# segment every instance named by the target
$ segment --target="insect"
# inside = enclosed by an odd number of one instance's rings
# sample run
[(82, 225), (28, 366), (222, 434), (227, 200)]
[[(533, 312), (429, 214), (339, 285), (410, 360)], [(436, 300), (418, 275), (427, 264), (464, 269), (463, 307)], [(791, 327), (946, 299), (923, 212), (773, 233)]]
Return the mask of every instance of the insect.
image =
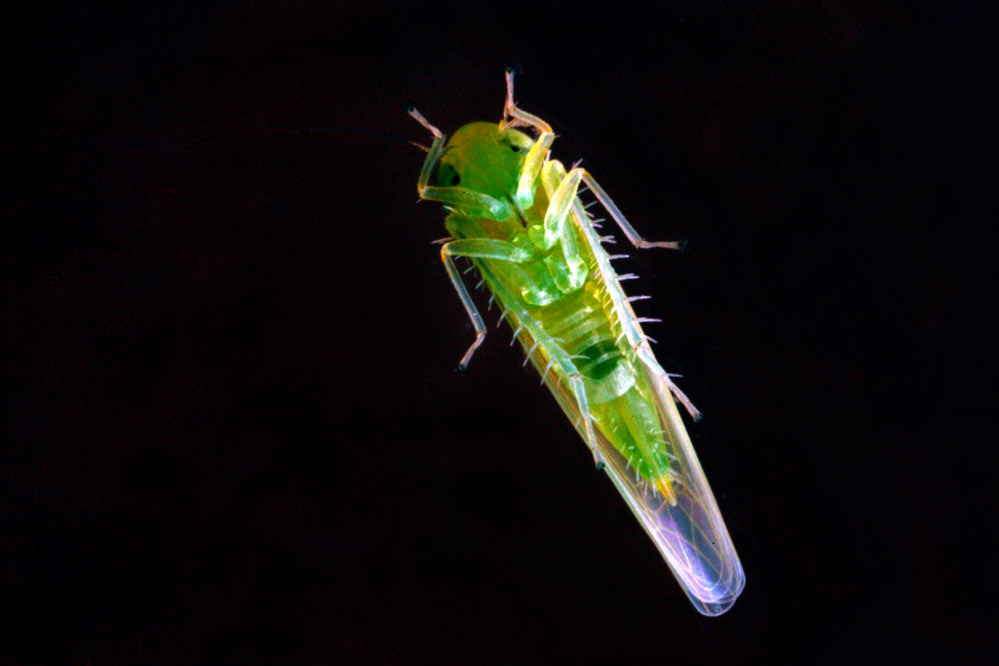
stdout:
[(729, 610), (744, 587), (743, 569), (673, 399), (681, 403), (696, 421), (701, 415), (657, 362), (641, 324), (652, 320), (636, 316), (631, 303), (647, 297), (626, 295), (620, 283), (632, 275), (617, 275), (610, 262), (625, 255), (608, 255), (594, 220), (579, 197), (587, 189), (636, 248), (680, 248), (677, 242), (650, 242), (643, 239), (591, 175), (578, 166), (568, 170), (549, 154), (555, 136), (549, 123), (519, 108), (514, 102), (512, 70), (507, 69), (503, 118), (498, 124), (475, 122), (459, 128), (449, 139), (412, 107), (408, 112), (434, 136), (418, 180), (420, 198), (442, 202), (448, 213), (445, 224), (450, 236), (442, 241), (441, 259), (477, 334), (457, 366), (463, 371), (486, 336), (486, 326), (460, 275), (454, 259), (468, 258), (499, 306), (530, 360), (591, 451), (597, 468), (605, 471), (657, 547), (697, 611), (713, 617)]

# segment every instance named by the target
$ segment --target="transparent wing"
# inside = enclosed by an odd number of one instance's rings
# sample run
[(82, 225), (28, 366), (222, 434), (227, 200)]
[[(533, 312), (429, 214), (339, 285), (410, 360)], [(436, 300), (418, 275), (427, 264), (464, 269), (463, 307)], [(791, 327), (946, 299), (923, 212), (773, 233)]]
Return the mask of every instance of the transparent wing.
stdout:
[[(670, 452), (675, 504), (668, 501), (655, 487), (629, 467), (628, 462), (597, 428), (598, 445), (606, 463), (605, 471), (653, 541), (694, 606), (704, 615), (715, 616), (724, 613), (732, 606), (744, 587), (745, 576), (739, 559), (667, 385), (668, 376), (653, 358), (642, 359), (640, 355), (635, 364), (637, 370), (647, 374), (650, 385), (655, 387), (657, 408)], [(577, 401), (562, 380), (550, 372), (544, 381), (582, 436)], [(543, 354), (536, 354), (531, 358), (540, 371), (546, 363)], [(531, 343), (529, 337), (521, 340), (527, 347)]]

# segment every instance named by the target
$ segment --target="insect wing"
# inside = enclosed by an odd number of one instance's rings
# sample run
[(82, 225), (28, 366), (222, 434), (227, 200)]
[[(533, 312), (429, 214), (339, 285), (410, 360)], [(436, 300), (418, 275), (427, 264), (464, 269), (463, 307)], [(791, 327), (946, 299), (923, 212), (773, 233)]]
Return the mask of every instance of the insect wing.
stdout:
[[(722, 615), (732, 606), (744, 587), (745, 577), (740, 561), (667, 385), (667, 375), (654, 359), (643, 359), (640, 354), (635, 365), (648, 375), (650, 385), (655, 387), (657, 408), (671, 456), (670, 466), (675, 503), (669, 502), (649, 481), (638, 475), (616, 448), (597, 430), (598, 446), (606, 464), (605, 471), (655, 544), (695, 608), (706, 616)], [(544, 381), (573, 423), (581, 423), (576, 399), (563, 383), (549, 375)], [(539, 357), (534, 365), (541, 366), (544, 357)], [(581, 435), (585, 436), (581, 426), (576, 425)]]

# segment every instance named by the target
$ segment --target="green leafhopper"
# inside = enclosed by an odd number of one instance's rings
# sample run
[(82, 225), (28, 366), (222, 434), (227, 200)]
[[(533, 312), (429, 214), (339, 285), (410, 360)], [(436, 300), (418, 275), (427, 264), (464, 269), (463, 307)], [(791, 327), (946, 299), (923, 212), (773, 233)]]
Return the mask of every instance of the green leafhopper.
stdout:
[(677, 242), (647, 242), (636, 231), (606, 193), (584, 168), (568, 169), (548, 155), (555, 136), (550, 124), (516, 106), (513, 95), (513, 73), (509, 69), (503, 120), (497, 124), (478, 122), (463, 126), (449, 139), (413, 108), (409, 113), (434, 135), (419, 177), (420, 198), (442, 202), (448, 212), (445, 225), (450, 235), (440, 249), (445, 268), (475, 328), (476, 338), (459, 362), (463, 370), (486, 335), (486, 327), (455, 265), (455, 257), (469, 258), (547, 386), (589, 447), (597, 467), (605, 471), (651, 538), (698, 612), (712, 616), (727, 612), (742, 591), (745, 579), (742, 567), (673, 399), (679, 401), (696, 421), (701, 416), (656, 360), (641, 324), (653, 320), (637, 317), (630, 303), (645, 297), (625, 295), (620, 282), (632, 276), (617, 274), (610, 263), (621, 255), (609, 255), (580, 195), (587, 189), (636, 248), (680, 248)]

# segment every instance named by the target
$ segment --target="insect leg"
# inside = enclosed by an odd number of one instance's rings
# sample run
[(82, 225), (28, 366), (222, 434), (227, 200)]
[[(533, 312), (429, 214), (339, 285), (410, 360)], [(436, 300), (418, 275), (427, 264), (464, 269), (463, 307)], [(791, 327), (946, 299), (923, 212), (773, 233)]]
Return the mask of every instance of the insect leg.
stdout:
[[(603, 277), (614, 305), (614, 309), (622, 326), (622, 336), (627, 336), (636, 353), (655, 376), (657, 381), (682, 404), (695, 421), (700, 420), (702, 414), (672, 380), (655, 359), (642, 332), (638, 321), (628, 304), (630, 300), (620, 287), (616, 276), (610, 265), (608, 256), (602, 250), (598, 235), (585, 211), (577, 201), (571, 204), (572, 218), (589, 244), (597, 260), (597, 266)], [(551, 175), (547, 170), (543, 173), (546, 189), (552, 188), (551, 182), (547, 179), (564, 169), (559, 162), (553, 162)], [(595, 192), (606, 197), (595, 181), (591, 181), (590, 188)], [(639, 247), (669, 246), (663, 245), (649, 244), (642, 246), (635, 243)], [(607, 209), (613, 216), (617, 207)], [(606, 202), (614, 205), (607, 197)], [(584, 182), (589, 175), (583, 175)], [(568, 179), (567, 175), (563, 183)]]
[[(513, 98), (514, 82), (514, 74), (512, 68), (507, 68), (505, 74), (506, 78), (507, 92), (504, 109), (504, 122), (500, 124), (504, 129), (508, 127), (525, 126), (529, 126), (534, 128), (541, 133), (546, 133), (553, 134), (553, 129), (548, 123), (539, 117), (524, 111), (516, 106)], [(507, 118), (512, 118), (512, 120), (507, 120)]]
[(528, 152), (518, 178), (518, 185), (515, 197), (522, 208), (527, 209), (533, 205), (536, 179), (542, 168), (549, 150), (556, 136), (551, 132), (543, 132)]
[(695, 422), (700, 421), (703, 415), (700, 411), (671, 379), (667, 373), (663, 373), (662, 380), (668, 389), (673, 395), (685, 408)]
[(486, 335), (486, 327), (479, 312), (470, 296), (453, 259), (454, 255), (472, 258), (487, 258), (504, 260), (520, 263), (531, 259), (531, 253), (506, 241), (487, 239), (468, 239), (448, 242), (441, 249), (441, 257), (453, 285), (476, 330), (476, 338), (459, 362), (459, 369), (465, 369), (477, 348), (481, 345)]
[(513, 210), (509, 204), (491, 196), (462, 187), (450, 187), (425, 185), (418, 191), (422, 199), (438, 201), (459, 210), (472, 217), (481, 217), (498, 221), (506, 220), (513, 214)]
[(441, 257), (453, 285), (463, 305), (471, 320), (477, 336), (460, 361), (458, 366), (459, 370), (464, 370), (469, 362), (475, 351), (482, 343), (486, 335), (486, 327), (479, 312), (471, 298), (450, 255), (442, 251)]
[(570, 385), (576, 398), (581, 417), (583, 421), (587, 445), (591, 450), (594, 460), (595, 466), (599, 469), (604, 469), (606, 464), (598, 448), (597, 443), (582, 377), (578, 371), (573, 371), (568, 376)]
[(637, 354), (645, 365), (655, 376), (657, 381), (662, 385), (663, 389), (669, 392), (686, 410), (695, 422), (701, 420), (702, 416), (701, 412), (672, 380), (669, 375), (657, 362), (647, 345), (644, 343), (638, 347)]
[[(532, 350), (539, 345), (543, 346), (546, 355), (550, 360), (543, 374), (543, 381), (548, 375), (548, 370), (555, 366), (568, 381), (575, 399), (584, 427), (586, 443), (593, 454), (595, 465), (602, 469), (606, 463), (599, 451), (593, 424), (593, 418), (589, 407), (582, 376), (568, 354), (560, 344), (546, 332), (524, 307), (506, 290), (502, 283), (494, 279), (488, 265), (483, 265), (481, 271), (484, 277), (489, 278), (494, 291), (500, 300), (508, 305), (509, 311), (537, 343)], [(457, 276), (457, 272), (454, 268), (453, 276)]]
[(642, 238), (603, 189), (588, 172), (580, 168), (583, 172), (581, 176), (582, 180), (600, 202), (628, 239), (637, 248), (651, 248), (684, 249), (684, 243), (680, 241), (648, 241)]
[(407, 112), (424, 127), (431, 132), (434, 138), (433, 142), (422, 167), (418, 182), (418, 190), (421, 195), (428, 185), (434, 167), (442, 154), (446, 139), (446, 136), (437, 128), (428, 122), (424, 116), (412, 106)]
[(585, 261), (578, 249), (576, 237), (568, 220), (570, 208), (575, 200), (583, 170), (575, 168), (567, 174), (559, 161), (550, 161), (545, 166), (542, 178), (546, 190), (554, 190), (549, 193), (550, 201), (543, 223), (544, 237), (543, 247), (551, 247), (557, 242), (561, 241), (564, 258), (569, 269), (569, 282), (571, 287), (581, 286), (587, 277), (588, 271)]
[(509, 67), (506, 71), (507, 93), (504, 109), (504, 118), (500, 125), (501, 129), (519, 126), (531, 126), (539, 132), (539, 136), (525, 158), (518, 179), (518, 185), (515, 197), (522, 208), (527, 209), (533, 205), (534, 193), (534, 184), (542, 168), (546, 157), (555, 137), (553, 130), (550, 125), (540, 118), (523, 111), (516, 106), (513, 99), (513, 71)]
[(516, 263), (523, 263), (533, 259), (533, 253), (508, 241), (483, 238), (475, 238), (451, 241), (442, 246), (442, 255), (459, 256), (484, 259), (494, 259)]

